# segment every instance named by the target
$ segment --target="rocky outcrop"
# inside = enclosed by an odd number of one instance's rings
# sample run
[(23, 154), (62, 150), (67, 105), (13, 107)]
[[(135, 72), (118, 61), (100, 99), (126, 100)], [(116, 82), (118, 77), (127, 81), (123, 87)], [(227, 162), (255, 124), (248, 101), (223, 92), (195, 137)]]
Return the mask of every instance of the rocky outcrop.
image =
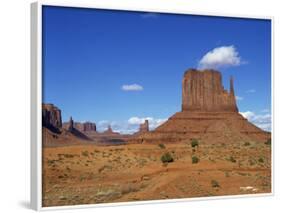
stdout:
[(62, 127), (62, 123), (61, 110), (57, 107), (52, 104), (42, 104), (42, 123), (43, 127), (45, 127), (54, 132), (59, 132), (61, 127)]
[[(96, 124), (91, 122), (83, 122), (85, 123), (77, 122), (73, 122), (73, 127), (82, 132), (96, 132), (97, 130), (96, 128)], [(64, 121), (63, 126), (64, 129), (68, 129), (70, 125), (70, 122), (65, 122)]]
[(146, 121), (142, 124), (140, 124), (139, 132), (141, 133), (148, 132), (149, 132), (149, 124), (148, 120), (144, 120)]
[(74, 130), (75, 126), (74, 128), (74, 122), (72, 118), (73, 117), (70, 117), (68, 129), (69, 132), (70, 130), (70, 132)]
[(209, 143), (233, 143), (249, 141), (257, 141), (264, 142), (271, 137), (271, 134), (262, 130), (251, 123), (240, 114), (238, 113), (238, 109), (236, 104), (233, 81), (233, 78), (230, 79), (230, 90), (226, 91), (223, 87), (221, 73), (214, 70), (209, 70), (199, 71), (191, 68), (190, 70), (186, 71), (182, 83), (182, 111), (176, 113), (172, 116), (164, 123), (158, 127), (153, 131), (136, 134), (134, 138), (130, 139), (130, 142), (151, 143), (187, 142), (193, 138), (196, 138)]
[(83, 122), (83, 131), (88, 132), (88, 131), (92, 131), (96, 132), (96, 124), (94, 123), (89, 122), (85, 122), (84, 124)]
[(102, 133), (109, 134), (113, 133), (113, 131), (110, 124), (109, 126), (108, 124), (108, 126), (107, 130)]
[(235, 98), (233, 82), (233, 78), (231, 76), (230, 83), (230, 91), (225, 90), (222, 84), (222, 80), (221, 73), (217, 71), (213, 70), (205, 70), (201, 71), (193, 69), (190, 69), (185, 72), (184, 77), (182, 83), (182, 111), (194, 111), (217, 112), (238, 112)]

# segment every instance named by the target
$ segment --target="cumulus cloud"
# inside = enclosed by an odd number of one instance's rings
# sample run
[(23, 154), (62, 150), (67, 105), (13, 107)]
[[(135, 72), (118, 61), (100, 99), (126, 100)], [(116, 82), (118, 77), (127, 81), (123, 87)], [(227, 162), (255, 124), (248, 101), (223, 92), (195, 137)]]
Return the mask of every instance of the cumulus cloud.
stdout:
[(261, 111), (261, 112), (266, 113), (270, 112), (270, 110), (268, 109), (264, 109), (262, 110)]
[(132, 117), (128, 119), (128, 123), (131, 125), (135, 125), (139, 126), (140, 124), (144, 123), (145, 120), (148, 120), (150, 129), (152, 130), (156, 128), (167, 120), (168, 119), (158, 119), (151, 117), (142, 117), (144, 118), (136, 117)]
[(97, 130), (100, 132), (107, 130), (109, 124), (113, 130), (113, 131), (118, 132), (124, 134), (132, 134), (138, 131), (139, 129), (139, 125), (143, 123), (144, 123), (145, 119), (149, 121), (149, 129), (152, 130), (153, 130), (166, 121), (168, 119), (162, 119), (150, 117), (139, 117), (135, 116), (128, 119), (129, 120), (121, 121), (113, 121), (103, 120), (98, 122), (97, 125)]
[(240, 96), (235, 96), (236, 100), (239, 101), (243, 100), (244, 98)]
[(257, 91), (254, 89), (249, 89), (251, 90), (247, 90), (246, 93), (255, 93)]
[(240, 112), (240, 114), (254, 124), (262, 129), (267, 131), (271, 131), (271, 114), (268, 113), (264, 114), (257, 114), (254, 112), (250, 111), (246, 111), (244, 112)]
[(130, 84), (128, 85), (122, 85), (121, 89), (124, 91), (142, 91), (143, 89), (143, 87), (141, 85), (137, 84)]
[(200, 69), (208, 69), (206, 68), (212, 69), (216, 69), (221, 67), (238, 66), (242, 63), (241, 59), (238, 52), (234, 46), (232, 45), (230, 46), (223, 46), (215, 48), (204, 55), (199, 62), (198, 67)]

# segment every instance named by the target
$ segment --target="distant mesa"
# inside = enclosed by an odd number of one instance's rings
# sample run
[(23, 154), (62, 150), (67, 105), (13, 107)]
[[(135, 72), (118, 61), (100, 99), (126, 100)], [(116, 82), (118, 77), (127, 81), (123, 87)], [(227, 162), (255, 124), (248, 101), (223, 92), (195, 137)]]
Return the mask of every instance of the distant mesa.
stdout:
[(230, 79), (230, 87), (229, 91), (225, 90), (222, 84), (222, 77), (220, 72), (215, 70), (203, 70), (189, 69), (184, 74), (182, 82), (182, 110), (176, 113), (172, 116), (164, 123), (152, 131), (139, 134), (129, 140), (130, 142), (145, 143), (153, 143), (189, 141), (193, 138), (196, 138), (206, 142), (214, 143), (219, 142), (229, 142), (254, 141), (265, 141), (270, 137), (270, 133), (266, 132), (249, 122), (238, 112), (238, 108), (236, 102), (234, 88), (234, 81), (232, 77)]
[(104, 131), (105, 134), (109, 134), (113, 133), (113, 131), (110, 124), (109, 126), (108, 124), (108, 127), (106, 131)]
[(140, 124), (139, 132), (141, 133), (148, 132), (149, 132), (149, 124), (148, 120), (145, 120), (143, 124)]
[[(83, 123), (79, 122), (73, 122), (73, 127), (82, 132), (95, 132), (97, 131), (96, 126), (96, 124), (88, 121)], [(68, 129), (70, 125), (70, 120), (69, 122), (65, 122), (63, 123), (63, 127), (64, 129)]]
[(83, 125), (83, 131), (88, 132), (88, 131), (92, 131), (96, 132), (97, 131), (96, 126), (96, 124), (94, 123), (89, 122), (85, 122)]
[(88, 121), (83, 123), (74, 121), (71, 116), (68, 122), (62, 123), (61, 110), (52, 104), (42, 104), (42, 121), (44, 137), (47, 138), (46, 144), (78, 144), (82, 141), (102, 144), (106, 145), (130, 143), (164, 143), (185, 142), (195, 138), (205, 142), (214, 143), (223, 143), (259, 141), (263, 142), (270, 138), (271, 134), (257, 127), (251, 123), (240, 114), (236, 103), (233, 77), (230, 78), (230, 86), (229, 91), (225, 89), (222, 84), (222, 76), (220, 72), (215, 70), (203, 70), (189, 69), (184, 74), (182, 82), (182, 107), (181, 111), (174, 114), (165, 122), (154, 130), (149, 132), (149, 123), (146, 119), (144, 123), (140, 124), (139, 131), (132, 135), (125, 135), (113, 131), (110, 124), (105, 132), (97, 132), (96, 124)]
[(60, 146), (78, 144), (82, 144), (90, 141), (91, 139), (79, 130), (75, 128), (75, 123), (72, 118), (73, 117), (70, 117), (70, 121), (68, 123), (67, 128), (63, 128), (65, 124), (62, 123), (62, 120), (61, 111), (59, 108), (52, 104), (42, 104), (42, 123), (43, 145), (46, 146)]
[(61, 126), (62, 128), (62, 123), (61, 110), (52, 104), (42, 104), (42, 126), (47, 128), (54, 132), (59, 133), (60, 131)]
[(79, 130), (75, 128), (74, 122), (71, 116), (70, 118), (68, 128), (68, 132), (72, 133), (73, 135), (79, 138), (86, 140), (90, 140), (91, 139)]

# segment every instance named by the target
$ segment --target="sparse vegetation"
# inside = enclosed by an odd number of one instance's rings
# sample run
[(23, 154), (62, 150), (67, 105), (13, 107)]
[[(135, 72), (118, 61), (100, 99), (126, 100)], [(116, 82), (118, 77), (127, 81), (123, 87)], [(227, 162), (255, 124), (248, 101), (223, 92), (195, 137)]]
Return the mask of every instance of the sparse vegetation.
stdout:
[(196, 156), (192, 156), (192, 164), (195, 164), (199, 162), (200, 161), (198, 157)]
[(158, 145), (161, 149), (165, 149), (166, 148), (164, 144), (160, 144)]
[[(255, 193), (268, 193), (271, 189), (270, 147), (264, 144), (265, 140), (261, 143), (251, 140), (241, 140), (236, 143), (222, 143), (218, 140), (214, 145), (200, 140), (200, 148), (196, 146), (192, 147), (191, 140), (184, 139), (182, 143), (171, 144), (160, 141), (155, 144), (131, 144), (127, 147), (123, 145), (119, 146), (77, 146), (73, 147), (67, 146), (56, 150), (51, 147), (44, 150), (44, 179), (43, 184), (44, 193), (43, 201), (46, 206), (56, 204), (60, 205), (92, 203), (103, 203), (115, 201), (135, 200), (141, 200), (149, 198), (163, 199), (176, 197), (177, 189), (181, 192), (182, 197), (207, 196), (217, 196), (225, 193), (234, 194), (245, 194), (244, 191), (238, 191), (240, 186), (245, 187), (253, 186), (256, 191), (248, 191)], [(159, 190), (151, 191), (151, 186), (156, 186)], [(167, 191), (166, 185), (171, 183), (171, 187)], [(68, 198), (64, 202), (60, 197)], [(111, 182), (115, 179), (117, 184)], [(174, 176), (176, 181), (171, 181)], [(241, 149), (237, 149), (238, 145)]]
[(263, 163), (264, 163), (264, 160), (261, 156), (258, 160), (258, 162)]
[(236, 159), (232, 156), (230, 156), (227, 160), (233, 163), (236, 163)]
[(170, 163), (174, 161), (173, 157), (172, 156), (168, 151), (167, 153), (163, 154), (165, 155), (162, 155), (161, 159), (162, 163)]
[(199, 146), (199, 141), (196, 139), (192, 139), (191, 143), (191, 147), (194, 148)]
[(271, 139), (269, 139), (264, 143), (267, 145), (271, 145)]
[(218, 181), (214, 180), (213, 180), (211, 181), (211, 185), (213, 188), (217, 188), (221, 186), (219, 184)]
[(88, 157), (89, 156), (89, 152), (87, 151), (82, 151), (82, 155), (85, 157)]
[(245, 141), (244, 146), (250, 146), (251, 145), (250, 142), (246, 142)]

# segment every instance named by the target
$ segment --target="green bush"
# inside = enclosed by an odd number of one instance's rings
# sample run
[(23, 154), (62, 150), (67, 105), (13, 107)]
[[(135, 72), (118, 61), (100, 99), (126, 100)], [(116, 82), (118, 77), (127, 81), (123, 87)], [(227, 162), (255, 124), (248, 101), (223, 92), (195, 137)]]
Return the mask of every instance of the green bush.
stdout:
[(197, 146), (198, 148), (199, 144), (199, 141), (196, 139), (192, 139), (191, 143), (191, 147), (194, 148)]
[(195, 164), (199, 162), (199, 158), (196, 156), (192, 156), (192, 164)]
[(258, 160), (258, 162), (263, 163), (264, 163), (264, 160), (261, 156)]
[(267, 145), (271, 145), (271, 139), (269, 139), (264, 143)]
[(219, 183), (217, 182), (219, 181), (213, 180), (211, 182), (212, 187), (216, 188), (220, 187)]
[(236, 159), (232, 156), (231, 155), (228, 159), (230, 162), (235, 163), (236, 163)]
[(166, 148), (164, 144), (160, 144), (158, 145), (161, 149), (165, 149)]
[(82, 155), (86, 157), (90, 156), (89, 155), (89, 152), (87, 151), (82, 151)]
[(244, 146), (248, 146), (251, 145), (250, 142), (246, 142), (245, 141)]
[(163, 156), (162, 154), (161, 161), (164, 163), (169, 163), (174, 161), (174, 160), (172, 156), (168, 151), (167, 154), (166, 152)]

